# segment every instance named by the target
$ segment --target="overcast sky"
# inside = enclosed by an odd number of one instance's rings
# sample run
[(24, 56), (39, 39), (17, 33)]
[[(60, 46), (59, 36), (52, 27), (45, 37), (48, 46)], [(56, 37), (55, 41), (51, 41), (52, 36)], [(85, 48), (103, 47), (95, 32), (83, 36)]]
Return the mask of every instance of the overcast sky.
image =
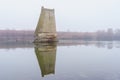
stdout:
[(113, 28), (113, 29), (120, 28), (120, 0), (0, 0), (0, 29), (25, 29), (34, 30), (36, 27), (40, 13), (41, 9), (41, 5), (42, 6), (49, 8), (53, 8), (55, 9), (55, 13), (57, 30), (58, 31), (95, 31), (99, 29), (102, 30), (102, 29)]

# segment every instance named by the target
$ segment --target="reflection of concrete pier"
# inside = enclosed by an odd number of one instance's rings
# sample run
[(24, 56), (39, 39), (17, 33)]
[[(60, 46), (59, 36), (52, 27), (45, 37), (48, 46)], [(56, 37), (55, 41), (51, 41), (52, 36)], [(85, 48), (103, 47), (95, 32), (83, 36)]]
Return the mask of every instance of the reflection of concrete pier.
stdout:
[(56, 54), (56, 45), (54, 44), (36, 44), (35, 49), (35, 51), (38, 61), (41, 71), (42, 77), (44, 77), (44, 75), (53, 74), (55, 73), (55, 68)]

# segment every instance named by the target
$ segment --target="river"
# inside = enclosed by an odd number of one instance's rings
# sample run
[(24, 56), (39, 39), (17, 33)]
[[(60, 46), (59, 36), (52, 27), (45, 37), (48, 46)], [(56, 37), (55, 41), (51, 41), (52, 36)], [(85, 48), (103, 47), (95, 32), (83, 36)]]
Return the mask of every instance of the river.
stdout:
[(120, 58), (120, 42), (112, 42), (105, 41), (101, 42), (86, 42), (81, 44), (59, 45), (55, 44), (51, 44), (45, 45), (37, 44), (33, 46), (27, 47), (29, 46), (23, 47), (19, 47), (13, 48), (12, 46), (8, 48), (0, 48), (0, 80), (120, 80), (120, 62), (119, 64)]

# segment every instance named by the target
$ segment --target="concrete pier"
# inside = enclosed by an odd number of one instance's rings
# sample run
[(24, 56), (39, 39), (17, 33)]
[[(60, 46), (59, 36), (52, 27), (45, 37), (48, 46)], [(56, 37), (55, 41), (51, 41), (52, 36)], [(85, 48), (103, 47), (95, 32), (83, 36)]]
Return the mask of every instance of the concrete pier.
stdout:
[(49, 9), (42, 7), (41, 10), (41, 12), (39, 20), (34, 34), (35, 34), (35, 38), (34, 42), (56, 42), (57, 40), (56, 25), (55, 20), (55, 16), (54, 9)]

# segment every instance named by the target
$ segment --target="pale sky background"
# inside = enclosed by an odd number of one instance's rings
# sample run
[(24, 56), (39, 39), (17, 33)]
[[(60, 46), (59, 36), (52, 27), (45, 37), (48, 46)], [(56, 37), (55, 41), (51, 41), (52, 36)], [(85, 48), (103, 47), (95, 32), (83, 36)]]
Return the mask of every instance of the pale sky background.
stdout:
[(49, 8), (53, 8), (55, 9), (55, 13), (57, 30), (58, 31), (95, 31), (99, 29), (102, 30), (104, 29), (111, 28), (115, 29), (120, 28), (120, 0), (0, 0), (0, 29), (11, 29), (34, 30), (36, 27), (40, 13), (41, 7), (42, 6)]

